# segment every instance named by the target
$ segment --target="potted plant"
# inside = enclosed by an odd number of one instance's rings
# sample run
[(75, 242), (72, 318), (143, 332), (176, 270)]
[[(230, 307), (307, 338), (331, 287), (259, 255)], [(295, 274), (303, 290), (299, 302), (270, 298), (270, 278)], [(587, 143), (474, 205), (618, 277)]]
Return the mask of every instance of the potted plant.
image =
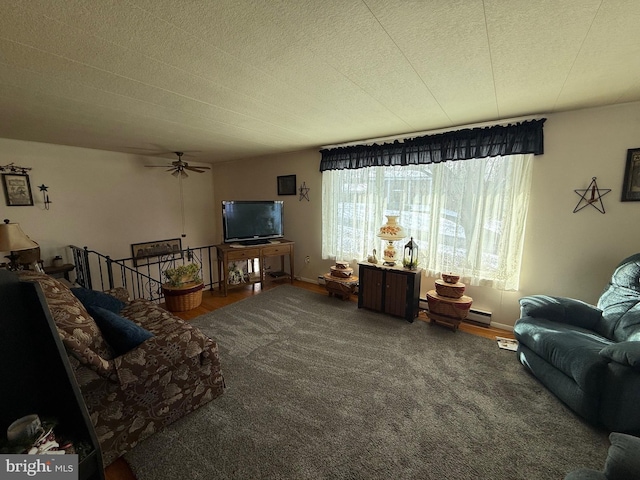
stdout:
[(204, 285), (200, 276), (200, 269), (199, 265), (193, 263), (189, 263), (172, 268), (169, 268), (162, 272), (167, 282), (162, 285), (162, 289), (165, 299), (167, 309), (172, 312), (178, 312), (190, 310), (199, 306), (202, 301), (202, 292)]

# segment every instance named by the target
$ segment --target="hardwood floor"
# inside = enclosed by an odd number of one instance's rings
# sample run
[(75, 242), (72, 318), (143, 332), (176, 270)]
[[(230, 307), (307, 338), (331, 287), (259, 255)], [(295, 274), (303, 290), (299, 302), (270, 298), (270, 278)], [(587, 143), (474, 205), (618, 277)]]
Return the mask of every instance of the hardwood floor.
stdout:
[[(185, 320), (190, 320), (206, 313), (241, 300), (258, 294), (274, 287), (289, 282), (284, 280), (270, 280), (263, 286), (256, 284), (252, 286), (240, 287), (229, 290), (227, 298), (218, 290), (203, 292), (203, 300), (201, 306), (189, 311), (175, 314)], [(105, 469), (105, 480), (135, 480), (135, 476), (124, 459), (120, 458)], [(459, 330), (492, 339), (498, 336), (513, 338), (513, 334), (507, 331), (490, 327), (483, 327), (465, 323), (460, 323)], [(295, 286), (326, 295), (327, 292), (323, 286), (306, 282), (294, 281)], [(426, 322), (430, 321), (422, 311), (417, 319)], [(349, 301), (357, 303), (357, 297), (353, 295)], [(447, 328), (440, 326), (434, 326), (434, 328)]]

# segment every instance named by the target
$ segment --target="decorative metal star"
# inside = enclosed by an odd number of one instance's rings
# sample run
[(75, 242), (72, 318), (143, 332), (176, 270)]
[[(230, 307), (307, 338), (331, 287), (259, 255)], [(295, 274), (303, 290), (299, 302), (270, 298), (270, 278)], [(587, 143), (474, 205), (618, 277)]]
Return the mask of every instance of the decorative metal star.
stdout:
[(43, 184), (39, 186), (39, 190), (43, 192), (47, 192), (48, 190), (48, 186), (47, 186)]
[[(578, 189), (573, 191), (582, 197), (572, 212), (575, 213), (590, 205), (595, 208), (603, 214), (606, 212), (601, 198), (612, 190), (610, 189), (599, 189), (596, 182), (596, 177), (592, 177), (592, 180), (587, 189)], [(590, 198), (587, 198), (588, 194)]]
[(302, 182), (304, 183), (300, 186), (299, 191), (300, 196), (299, 197), (299, 201), (302, 201), (303, 197), (305, 200), (310, 201), (308, 193), (310, 189), (306, 186), (306, 182)]

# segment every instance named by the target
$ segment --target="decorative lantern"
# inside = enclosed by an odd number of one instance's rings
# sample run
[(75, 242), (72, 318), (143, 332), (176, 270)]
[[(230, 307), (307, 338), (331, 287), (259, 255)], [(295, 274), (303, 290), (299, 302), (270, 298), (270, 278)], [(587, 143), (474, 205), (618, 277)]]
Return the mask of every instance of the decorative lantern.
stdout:
[(390, 215), (386, 215), (388, 222), (379, 229), (378, 237), (388, 242), (383, 251), (383, 257), (384, 261), (383, 265), (394, 266), (396, 261), (396, 250), (393, 243), (397, 240), (401, 240), (406, 237), (406, 233), (403, 228), (397, 222), (398, 216)]
[(413, 237), (411, 237), (410, 241), (405, 245), (404, 249), (403, 266), (411, 270), (416, 270), (418, 263), (418, 248), (417, 244), (413, 241)]

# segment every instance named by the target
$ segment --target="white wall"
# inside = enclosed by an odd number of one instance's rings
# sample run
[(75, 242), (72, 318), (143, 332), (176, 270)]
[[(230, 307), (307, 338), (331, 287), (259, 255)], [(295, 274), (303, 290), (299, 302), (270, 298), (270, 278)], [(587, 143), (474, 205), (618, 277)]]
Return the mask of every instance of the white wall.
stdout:
[[(545, 125), (545, 154), (534, 161), (534, 174), (528, 223), (520, 294), (547, 293), (578, 298), (591, 303), (596, 302), (616, 265), (624, 258), (640, 251), (640, 202), (620, 202), (628, 148), (640, 148), (640, 102), (625, 105), (563, 113), (550, 115)], [(606, 213), (602, 214), (590, 206), (576, 213), (572, 213), (581, 198), (573, 190), (587, 188), (593, 177), (597, 177), (598, 188), (613, 190), (602, 198)]]
[[(4, 198), (0, 199), (0, 219), (7, 218), (20, 224), (25, 233), (40, 245), (43, 260), (47, 266), (55, 255), (61, 255), (70, 261), (67, 245), (85, 246), (115, 258), (131, 257), (131, 243), (135, 243), (181, 237), (182, 231), (178, 179), (161, 168), (145, 168), (144, 165), (162, 165), (171, 163), (171, 159), (147, 157), (56, 145), (0, 139), (0, 165), (14, 164), (33, 168), (29, 174), (35, 206), (5, 206)], [(212, 173), (209, 171), (201, 174), (195, 173), (183, 181), (186, 218), (185, 236), (182, 247), (213, 244), (214, 235), (213, 186)], [(44, 209), (43, 198), (38, 186), (46, 184), (52, 202), (48, 211)]]
[[(321, 175), (319, 171), (320, 156), (317, 150), (305, 151), (247, 159), (239, 161), (214, 164), (215, 200), (217, 210), (221, 212), (220, 201), (225, 200), (254, 200), (272, 199), (284, 201), (284, 217), (285, 237), (296, 242), (294, 251), (295, 276), (312, 281), (317, 281), (318, 274), (327, 272), (331, 263), (321, 260), (321, 241), (322, 237), (321, 218)], [(283, 196), (277, 196), (277, 176), (296, 174), (297, 189), (304, 183), (309, 189), (308, 193), (309, 201), (300, 198), (299, 194)], [(217, 217), (218, 242), (222, 242), (221, 213)], [(310, 256), (310, 263), (306, 265), (304, 261), (305, 256)]]
[[(575, 297), (592, 303), (596, 301), (617, 263), (625, 257), (640, 250), (640, 202), (620, 202), (627, 149), (640, 147), (640, 102), (617, 106), (548, 115), (545, 127), (545, 154), (535, 158), (520, 292), (502, 292), (480, 287), (470, 287), (467, 293), (474, 298), (474, 307), (491, 311), (495, 324), (512, 325), (518, 317), (518, 299), (524, 295), (540, 293)], [(143, 165), (166, 160), (92, 150), (0, 139), (0, 166), (9, 163), (34, 167), (30, 175), (36, 207), (0, 207), (1, 217), (20, 223), (25, 231), (40, 244), (46, 261), (63, 252), (69, 243), (88, 247), (116, 257), (130, 256), (130, 243), (179, 237), (181, 232), (177, 180), (162, 169), (147, 169)], [(328, 271), (332, 262), (321, 260), (321, 194), (320, 153), (314, 150), (267, 156), (214, 165), (213, 172), (191, 175), (184, 184), (187, 217), (185, 246), (199, 246), (221, 242), (221, 200), (256, 199), (280, 199), (285, 201), (285, 235), (295, 242), (296, 276), (311, 280)], [(572, 213), (580, 198), (573, 190), (586, 188), (594, 175), (600, 187), (613, 189), (603, 199), (606, 215), (589, 206), (576, 214)], [(309, 202), (296, 196), (277, 196), (276, 176), (295, 174), (299, 185), (304, 181), (309, 188)], [(52, 201), (51, 210), (44, 211), (38, 185), (47, 184)], [(434, 279), (422, 278), (422, 294), (432, 288)], [(304, 264), (305, 255), (311, 258), (311, 264)]]

